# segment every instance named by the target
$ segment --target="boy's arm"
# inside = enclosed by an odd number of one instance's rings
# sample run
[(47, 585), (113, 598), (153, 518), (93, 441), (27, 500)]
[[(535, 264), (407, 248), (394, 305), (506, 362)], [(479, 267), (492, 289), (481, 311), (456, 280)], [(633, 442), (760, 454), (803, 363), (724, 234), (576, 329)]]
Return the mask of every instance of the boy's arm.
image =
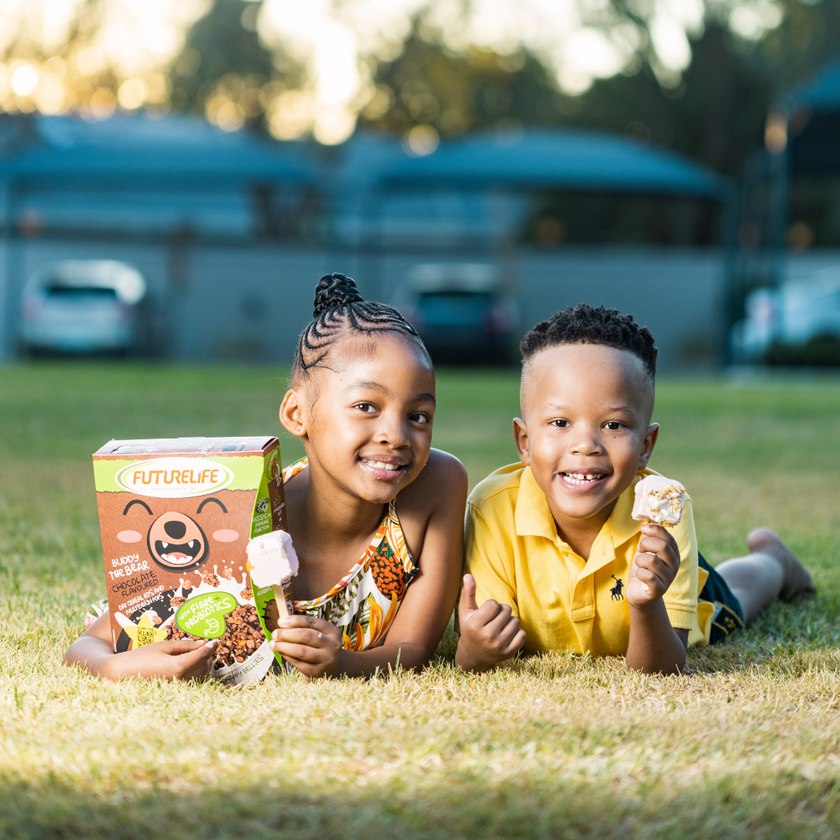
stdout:
[(218, 643), (209, 644), (202, 640), (165, 641), (120, 653), (114, 653), (110, 635), (110, 615), (107, 610), (70, 646), (65, 655), (65, 663), (81, 666), (95, 676), (115, 680), (133, 677), (173, 679), (192, 679), (208, 676)]
[(460, 635), (455, 660), (456, 666), (466, 671), (477, 673), (486, 671), (514, 656), (525, 642), (526, 634), (520, 627), (518, 617), (512, 615), (512, 608), (507, 604), (501, 604), (493, 599), (488, 599), (479, 607), (476, 601), (476, 584), (472, 574), (466, 574), (464, 580), (458, 608)]
[[(456, 665), (465, 671), (478, 672), (489, 670), (514, 656), (524, 644), (526, 635), (520, 626), (518, 617), (514, 614), (515, 596), (509, 584), (497, 543), (490, 529), (479, 512), (468, 503), (465, 527), (465, 564), (470, 573), (465, 574), (458, 609), (458, 618), (460, 635), (455, 660)], [(476, 581), (474, 575), (480, 578), (482, 589), (495, 597), (486, 598), (479, 607), (476, 598)]]
[(676, 674), (684, 670), (689, 630), (673, 629), (662, 597), (674, 581), (680, 566), (680, 553), (673, 536), (660, 526), (648, 523), (642, 526), (642, 539), (632, 565), (625, 595), (630, 608), (630, 631), (626, 663), (630, 668), (646, 673)]

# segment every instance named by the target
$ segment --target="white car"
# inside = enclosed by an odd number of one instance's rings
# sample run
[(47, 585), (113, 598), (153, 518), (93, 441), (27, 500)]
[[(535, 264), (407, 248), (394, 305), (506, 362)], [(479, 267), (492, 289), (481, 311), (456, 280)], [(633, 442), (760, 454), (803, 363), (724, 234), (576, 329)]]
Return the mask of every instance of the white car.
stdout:
[(777, 288), (761, 288), (753, 291), (746, 300), (746, 318), (734, 325), (731, 338), (733, 356), (736, 362), (761, 362), (774, 342), (799, 348), (818, 336), (834, 337), (840, 342), (840, 267), (821, 270), (810, 279), (786, 282)]
[(47, 264), (36, 270), (25, 285), (22, 293), (18, 340), (22, 353), (52, 352), (73, 354), (126, 353), (140, 350), (146, 340), (146, 318), (143, 304), (147, 289), (145, 280), (138, 270), (124, 263), (106, 260), (71, 260)]

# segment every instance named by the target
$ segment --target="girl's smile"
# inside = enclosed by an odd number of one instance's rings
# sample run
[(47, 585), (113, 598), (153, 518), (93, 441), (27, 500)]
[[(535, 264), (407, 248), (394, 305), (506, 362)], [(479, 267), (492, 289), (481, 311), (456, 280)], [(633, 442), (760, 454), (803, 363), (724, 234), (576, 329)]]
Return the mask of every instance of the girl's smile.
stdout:
[(379, 333), (374, 342), (365, 336), (348, 335), (333, 348), (330, 368), (317, 370), (310, 383), (289, 392), (286, 399), (295, 401), (296, 417), (291, 426), (281, 407), (281, 418), (288, 429), (303, 439), (311, 470), (324, 474), (319, 486), (345, 494), (348, 498), (380, 505), (388, 502), (419, 474), (429, 457), (435, 404), (434, 372), (428, 360), (413, 341), (392, 333)]
[(380, 456), (376, 458), (361, 458), (362, 465), (370, 471), (377, 479), (385, 481), (394, 481), (400, 479), (405, 471), (408, 465), (406, 461), (388, 458), (384, 456)]

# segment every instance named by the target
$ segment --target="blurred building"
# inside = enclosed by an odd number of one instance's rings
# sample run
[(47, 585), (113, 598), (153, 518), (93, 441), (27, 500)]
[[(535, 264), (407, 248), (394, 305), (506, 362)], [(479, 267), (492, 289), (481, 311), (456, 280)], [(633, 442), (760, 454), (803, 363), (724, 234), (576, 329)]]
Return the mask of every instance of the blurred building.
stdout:
[(20, 290), (27, 277), (46, 262), (62, 259), (118, 259), (136, 266), (148, 280), (155, 314), (156, 353), (174, 359), (289, 362), (299, 331), (311, 315), (312, 290), (320, 274), (339, 269), (357, 278), (365, 296), (394, 301), (416, 265), (491, 265), (508, 295), (517, 301), (523, 330), (560, 308), (583, 301), (627, 310), (654, 330), (664, 369), (714, 365), (721, 359), (728, 285), (724, 232), (730, 194), (726, 182), (684, 158), (622, 138), (577, 131), (487, 133), (447, 142), (422, 157), (407, 153), (397, 139), (361, 134), (318, 158), (296, 144), (270, 144), (244, 133), (224, 134), (193, 118), (124, 116), (93, 124), (69, 118), (36, 117), (0, 136), (0, 195), (5, 223), (0, 278), (4, 315), (2, 341), (6, 356), (12, 351)]
[(310, 291), (296, 299), (297, 279), (316, 277), (326, 266), (319, 228), (323, 214), (318, 174), (289, 143), (285, 149), (242, 132), (226, 134), (193, 117), (172, 117), (160, 120), (132, 114), (94, 123), (66, 117), (5, 117), (7, 131), (0, 133), (0, 210), (4, 235), (0, 257), (1, 347), (7, 357), (14, 347), (21, 289), (27, 279), (43, 264), (63, 260), (103, 259), (123, 261), (139, 269), (148, 283), (153, 319), (153, 352), (160, 357), (183, 359), (275, 359), (275, 324), (289, 322), (299, 325), (311, 314)]
[(724, 308), (727, 295), (727, 250), (723, 239), (730, 195), (728, 184), (711, 172), (676, 155), (618, 137), (576, 130), (478, 134), (440, 145), (433, 153), (416, 158), (385, 147), (381, 138), (357, 137), (348, 144), (346, 168), (357, 180), (334, 204), (335, 238), (353, 253), (352, 269), (372, 283), (378, 296), (392, 300), (416, 263), (489, 263), (495, 266), (519, 305), (523, 331), (561, 308), (581, 302), (619, 308), (651, 327), (661, 349), (663, 368), (710, 366), (720, 362), (724, 333)]
[[(835, 337), (830, 357), (840, 362), (840, 142), (840, 61), (810, 81), (786, 93), (776, 103), (767, 119), (764, 148), (757, 151), (747, 163), (739, 205), (737, 228), (738, 245), (729, 318), (732, 323), (746, 316), (748, 321), (736, 330), (736, 342), (748, 361), (759, 361), (771, 343), (798, 345), (818, 336)], [(794, 364), (798, 355), (795, 351), (789, 357)]]

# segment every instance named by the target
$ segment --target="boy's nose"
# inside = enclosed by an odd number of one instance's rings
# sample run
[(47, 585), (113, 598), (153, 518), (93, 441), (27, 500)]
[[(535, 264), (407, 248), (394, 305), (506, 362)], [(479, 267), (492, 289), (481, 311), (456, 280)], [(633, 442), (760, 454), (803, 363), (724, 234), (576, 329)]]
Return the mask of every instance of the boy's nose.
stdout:
[(597, 430), (578, 427), (571, 442), (571, 449), (572, 453), (586, 455), (601, 454), (603, 451), (603, 445)]

